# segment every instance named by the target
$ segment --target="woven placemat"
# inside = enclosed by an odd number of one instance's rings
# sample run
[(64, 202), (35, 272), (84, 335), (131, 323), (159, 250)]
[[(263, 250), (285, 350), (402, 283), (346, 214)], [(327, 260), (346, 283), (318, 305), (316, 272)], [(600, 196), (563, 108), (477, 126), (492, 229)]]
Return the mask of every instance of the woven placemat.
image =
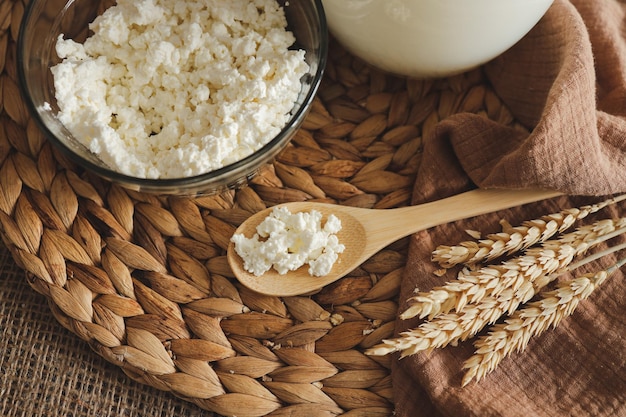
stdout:
[[(222, 415), (252, 416), (273, 415), (392, 415), (393, 389), (389, 372), (389, 358), (367, 357), (363, 350), (392, 335), (397, 311), (397, 295), (406, 257), (407, 239), (399, 241), (372, 257), (348, 276), (310, 297), (275, 298), (255, 294), (237, 284), (226, 262), (225, 249), (236, 226), (253, 213), (278, 202), (313, 200), (372, 208), (389, 208), (408, 205), (421, 156), (422, 139), (440, 120), (460, 111), (479, 113), (503, 123), (515, 123), (485, 81), (480, 69), (446, 79), (431, 81), (408, 80), (374, 71), (332, 41), (327, 71), (311, 113), (289, 147), (247, 187), (215, 196), (194, 198), (162, 197), (128, 191), (83, 172), (54, 150), (37, 129), (19, 95), (15, 65), (15, 39), (25, 3), (7, 0), (0, 4), (0, 61), (2, 88), (2, 128), (0, 132), (0, 222), (5, 245), (37, 295), (37, 303), (50, 305), (38, 313), (20, 314), (21, 304), (12, 303), (11, 297), (26, 297), (14, 279), (3, 278), (10, 288), (3, 293), (4, 307), (12, 318), (4, 330), (18, 345), (8, 344), (10, 358), (4, 357), (1, 370), (38, 369), (27, 377), (44, 378), (50, 388), (37, 395), (66, 398), (73, 415), (105, 415), (108, 408), (83, 414), (85, 386), (91, 402), (106, 393), (105, 403), (162, 404), (161, 411), (126, 411), (123, 415), (205, 415), (203, 410)], [(25, 400), (15, 404), (25, 377), (9, 384), (11, 400), (2, 399), (3, 410), (25, 407)], [(111, 365), (94, 362), (82, 349), (74, 350), (72, 337), (80, 339)], [(123, 391), (118, 382), (123, 372), (136, 382)], [(89, 371), (80, 373), (89, 380), (77, 380), (70, 373), (77, 365)], [(24, 344), (20, 326), (39, 334)], [(164, 400), (159, 391), (173, 393)], [(9, 415), (32, 415), (18, 410)], [(185, 401), (170, 403), (171, 396)], [(136, 393), (140, 401), (128, 399)]]
[(76, 335), (65, 329), (52, 317), (45, 297), (33, 291), (24, 279), (24, 272), (13, 261), (7, 249), (0, 244), (0, 417), (144, 417), (148, 416), (169, 417), (209, 417), (215, 415), (177, 397), (163, 393), (155, 388), (130, 380), (117, 367), (94, 354), (87, 343), (77, 339)]

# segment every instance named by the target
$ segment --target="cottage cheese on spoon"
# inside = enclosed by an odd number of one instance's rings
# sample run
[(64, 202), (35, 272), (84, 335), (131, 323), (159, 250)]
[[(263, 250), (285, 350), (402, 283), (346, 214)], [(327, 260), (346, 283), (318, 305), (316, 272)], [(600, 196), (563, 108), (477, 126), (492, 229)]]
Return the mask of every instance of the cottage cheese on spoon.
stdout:
[(52, 68), (60, 120), (75, 137), (113, 169), (128, 175), (145, 178), (176, 178), (197, 175), (220, 168), (250, 155), (272, 139), (284, 126), (301, 89), (300, 79), (308, 70), (302, 50), (289, 50), (296, 39), (287, 31), (285, 13), (275, 0), (186, 1), (182, 0), (118, 0), (117, 5), (108, 9), (89, 26), (93, 33), (83, 44), (59, 36), (56, 47), (61, 62)]
[(281, 275), (307, 265), (309, 274), (313, 276), (325, 276), (330, 272), (340, 253), (345, 250), (345, 246), (340, 243), (336, 234), (342, 229), (341, 222), (337, 216), (329, 215), (326, 221), (322, 226), (322, 214), (318, 211), (292, 213), (285, 207), (277, 207), (256, 228), (257, 233), (249, 239), (242, 234), (234, 234), (231, 240), (234, 244), (235, 251), (243, 260), (245, 269), (258, 277), (273, 268)]

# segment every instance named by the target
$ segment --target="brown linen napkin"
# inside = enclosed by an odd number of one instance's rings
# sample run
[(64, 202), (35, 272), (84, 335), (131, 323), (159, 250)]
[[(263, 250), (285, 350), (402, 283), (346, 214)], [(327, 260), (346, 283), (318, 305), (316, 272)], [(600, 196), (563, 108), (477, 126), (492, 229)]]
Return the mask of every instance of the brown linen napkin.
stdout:
[[(496, 92), (512, 112), (516, 119), (532, 130), (530, 134), (504, 126), (475, 114), (458, 114), (442, 122), (436, 137), (430, 140), (440, 142), (431, 151), (437, 155), (440, 147), (452, 147), (461, 168), (480, 187), (536, 187), (554, 188), (573, 194), (607, 194), (626, 191), (626, 74), (626, 42), (624, 13), (626, 6), (616, 1), (567, 1), (557, 0), (539, 24), (521, 41), (509, 51), (485, 66), (485, 70)], [(419, 179), (420, 183), (430, 182), (429, 173), (436, 169), (438, 161), (425, 158), (429, 162)], [(419, 183), (415, 190), (420, 193)]]
[[(438, 267), (429, 259), (436, 245), (457, 243), (468, 238), (464, 230), (478, 230), (485, 234), (498, 231), (501, 217), (515, 224), (566, 208), (597, 201), (597, 196), (626, 192), (626, 3), (613, 0), (557, 0), (539, 24), (519, 43), (483, 68), (497, 93), (528, 132), (503, 126), (478, 115), (459, 114), (441, 122), (432, 137), (426, 138), (423, 162), (414, 190), (414, 204), (439, 199), (477, 186), (485, 188), (502, 187), (511, 188), (540, 187), (556, 189), (577, 197), (563, 197), (435, 228), (413, 236), (400, 298), (402, 311), (415, 288), (423, 292), (454, 278), (454, 272), (439, 278), (433, 273)], [(462, 388), (463, 363), (475, 351), (471, 341), (394, 361), (393, 373), (397, 414), (402, 417), (439, 416), (626, 416), (626, 300), (623, 272), (617, 272), (557, 328), (533, 339), (525, 351), (508, 357), (485, 379)], [(623, 216), (621, 207), (613, 207), (594, 216), (600, 218)], [(396, 332), (418, 326), (420, 320), (397, 321)], [(579, 270), (583, 273), (611, 264), (612, 258)]]

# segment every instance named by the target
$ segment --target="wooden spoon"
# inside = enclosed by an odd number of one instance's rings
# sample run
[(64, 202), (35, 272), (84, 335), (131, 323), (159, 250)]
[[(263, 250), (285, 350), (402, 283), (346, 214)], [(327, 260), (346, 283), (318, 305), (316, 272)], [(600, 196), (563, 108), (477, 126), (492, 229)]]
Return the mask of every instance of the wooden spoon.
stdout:
[[(394, 209), (367, 209), (321, 203), (307, 202), (284, 203), (280, 206), (287, 206), (292, 213), (315, 210), (321, 212), (324, 219), (332, 213), (341, 220), (342, 229), (337, 235), (340, 243), (345, 244), (345, 249), (327, 276), (317, 277), (308, 274), (308, 265), (282, 275), (272, 269), (259, 277), (244, 270), (243, 262), (234, 249), (234, 243), (230, 243), (227, 256), (229, 264), (238, 280), (248, 288), (262, 294), (280, 296), (293, 296), (314, 292), (346, 275), (377, 252), (395, 241), (414, 233), (439, 225), (558, 196), (559, 192), (543, 190), (529, 190), (477, 189), (434, 202)], [(270, 214), (274, 206), (254, 214), (238, 227), (236, 233), (243, 233), (247, 238), (255, 234), (257, 225)]]

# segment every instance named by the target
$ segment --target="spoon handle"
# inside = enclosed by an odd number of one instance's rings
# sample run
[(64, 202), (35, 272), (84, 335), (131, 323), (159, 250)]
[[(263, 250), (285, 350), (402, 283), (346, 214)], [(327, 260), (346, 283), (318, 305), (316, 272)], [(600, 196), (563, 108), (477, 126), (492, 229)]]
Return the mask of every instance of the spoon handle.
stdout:
[(424, 204), (388, 210), (360, 210), (354, 213), (360, 220), (368, 232), (368, 245), (367, 252), (372, 253), (403, 237), (435, 226), (505, 209), (562, 195), (562, 193), (550, 190), (475, 189), (461, 194)]

